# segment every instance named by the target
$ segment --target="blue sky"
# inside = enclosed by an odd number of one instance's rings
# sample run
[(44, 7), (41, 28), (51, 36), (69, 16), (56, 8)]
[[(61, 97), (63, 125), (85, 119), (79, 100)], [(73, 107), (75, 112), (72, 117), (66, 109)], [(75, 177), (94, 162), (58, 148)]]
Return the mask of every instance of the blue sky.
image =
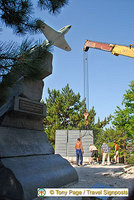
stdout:
[[(63, 8), (59, 15), (51, 15), (46, 11), (41, 13), (39, 9), (36, 9), (35, 16), (41, 19), (50, 26), (57, 30), (67, 25), (72, 25), (72, 27), (64, 37), (73, 50), (70, 53), (54, 47), (53, 50), (53, 73), (44, 80), (43, 100), (47, 97), (47, 88), (61, 90), (68, 83), (75, 93), (80, 93), (82, 98), (84, 97), (83, 80), (83, 47), (86, 39), (101, 42), (125, 45), (134, 44), (134, 0), (93, 0), (69, 0), (69, 4)], [(114, 113), (116, 106), (120, 106), (124, 93), (129, 87), (130, 81), (134, 80), (134, 59), (129, 57), (121, 56), (117, 57), (108, 52), (93, 49), (89, 49), (88, 54), (89, 87), (89, 108), (95, 107), (96, 115), (96, 119), (98, 116), (102, 120), (110, 114)], [(20, 42), (24, 39), (22, 36), (17, 36), (13, 34), (11, 29), (6, 29), (2, 32), (0, 32), (0, 40), (12, 40)], [(33, 38), (35, 41), (41, 39), (43, 42), (45, 39), (44, 35), (41, 33), (37, 35), (31, 35), (27, 34), (26, 37)]]

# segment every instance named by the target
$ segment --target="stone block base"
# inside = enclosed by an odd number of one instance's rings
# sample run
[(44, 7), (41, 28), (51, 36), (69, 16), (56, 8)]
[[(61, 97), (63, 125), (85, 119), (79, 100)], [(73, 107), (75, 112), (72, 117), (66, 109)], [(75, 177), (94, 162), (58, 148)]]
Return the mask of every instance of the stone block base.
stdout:
[(53, 154), (53, 148), (49, 143), (46, 135), (43, 131), (39, 131), (22, 129), (12, 128), (0, 127), (0, 147), (1, 161), (3, 165), (7, 168), (9, 168), (23, 188), (24, 196), (24, 200), (32, 200), (37, 197), (37, 188), (47, 188), (53, 187), (57, 188), (78, 181), (78, 176), (76, 170), (71, 166), (69, 162), (58, 154)]
[(25, 200), (31, 200), (37, 197), (37, 188), (49, 188), (53, 187), (57, 188), (78, 181), (77, 173), (76, 173), (75, 169), (71, 166), (67, 160), (62, 158), (60, 155), (56, 154), (53, 154), (49, 155), (31, 156), (25, 157), (9, 158), (5, 158), (1, 159), (2, 163), (8, 168), (11, 169), (18, 181), (21, 183), (24, 193)]

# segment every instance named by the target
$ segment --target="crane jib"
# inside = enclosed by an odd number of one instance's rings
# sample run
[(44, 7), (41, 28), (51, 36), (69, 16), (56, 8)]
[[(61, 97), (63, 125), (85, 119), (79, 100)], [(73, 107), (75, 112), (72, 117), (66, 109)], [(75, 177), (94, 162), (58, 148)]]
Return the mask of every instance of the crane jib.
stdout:
[(93, 48), (102, 50), (111, 52), (112, 54), (116, 55), (120, 55), (127, 56), (133, 58), (134, 58), (134, 47), (131, 46), (133, 45), (127, 46), (113, 44), (109, 44), (105, 43), (97, 42), (86, 40), (83, 48), (84, 51), (88, 51), (89, 48)]

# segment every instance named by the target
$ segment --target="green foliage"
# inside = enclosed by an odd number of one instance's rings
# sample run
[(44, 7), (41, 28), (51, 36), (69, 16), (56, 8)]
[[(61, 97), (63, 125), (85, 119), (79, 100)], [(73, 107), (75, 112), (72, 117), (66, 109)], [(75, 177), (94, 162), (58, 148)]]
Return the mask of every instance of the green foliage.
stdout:
[(38, 6), (39, 5), (41, 9), (48, 9), (50, 13), (54, 13), (53, 14), (58, 12), (59, 14), (60, 9), (68, 3), (68, 0), (39, 0)]
[(7, 73), (11, 68), (12, 67), (15, 60), (16, 60), (16, 56), (18, 55), (18, 45), (14, 42), (6, 43), (0, 42), (0, 76), (2, 76), (2, 75)]
[(113, 118), (113, 124), (115, 125), (116, 129), (118, 129), (125, 133), (128, 140), (134, 140), (134, 81), (132, 81), (130, 85), (129, 84), (130, 88), (130, 89), (126, 91), (126, 94), (124, 94), (124, 98), (123, 99), (122, 104), (126, 108), (122, 109), (119, 107), (116, 108), (119, 109), (115, 111), (115, 116)]
[(106, 142), (108, 144), (111, 149), (110, 155), (113, 160), (114, 156), (114, 148), (115, 150), (114, 143), (115, 140), (119, 147), (119, 155), (121, 159), (124, 158), (124, 155), (127, 156), (127, 145), (126, 138), (127, 140), (126, 134), (124, 134), (121, 130), (117, 130), (113, 128), (109, 128), (107, 129), (103, 130), (99, 133), (97, 138), (96, 145), (98, 147), (100, 155), (101, 153), (101, 144), (102, 146), (103, 142)]
[(38, 0), (34, 1), (34, 3), (30, 0), (8, 0), (1, 0), (0, 3), (0, 20), (6, 24), (6, 26), (13, 28), (16, 33), (20, 33), (23, 34), (27, 32), (28, 31), (36, 31), (37, 29), (37, 27), (35, 21), (36, 21), (33, 17), (32, 19), (35, 9), (35, 8), (39, 7), (41, 9), (46, 9), (51, 13), (56, 14), (54, 13), (60, 12), (61, 8), (67, 4), (69, 2), (66, 0)]
[[(101, 153), (101, 146), (103, 142), (106, 142), (111, 148), (111, 156), (113, 159), (114, 155), (114, 147), (113, 143), (115, 140), (119, 147), (119, 153), (120, 159), (126, 163), (128, 163), (127, 162), (132, 164), (134, 161), (133, 162), (134, 156), (133, 158), (134, 152), (134, 150), (129, 151), (134, 145), (134, 82), (132, 81), (130, 85), (130, 90), (129, 88), (123, 96), (122, 106), (123, 104), (124, 108), (122, 109), (118, 106), (114, 116), (113, 115), (113, 119), (112, 123), (114, 126), (104, 130), (101, 130), (97, 136), (96, 145), (98, 147), (100, 155)], [(97, 125), (99, 128), (100, 122), (100, 121), (99, 120)], [(131, 153), (131, 157), (130, 155)]]
[[(89, 123), (87, 127), (86, 125), (84, 115), (83, 115), (86, 110), (85, 101), (85, 99), (81, 101), (80, 100), (80, 94), (75, 94), (72, 89), (70, 89), (68, 84), (62, 89), (61, 93), (59, 90), (53, 90), (51, 92), (48, 88), (48, 92), (49, 96), (46, 100), (47, 112), (47, 116), (44, 120), (44, 125), (45, 131), (47, 134), (50, 142), (54, 147), (55, 139), (55, 134), (56, 130), (66, 129), (69, 130), (75, 129), (79, 130), (86, 129), (91, 129), (98, 134), (100, 130), (100, 128), (101, 127), (97, 128), (97, 124), (95, 124), (95, 117), (96, 113), (94, 109), (94, 106), (89, 112), (88, 121)], [(100, 125), (102, 128), (106, 122), (104, 119), (105, 123), (100, 121)]]
[(113, 118), (113, 123), (116, 128), (116, 130), (120, 132), (121, 133), (120, 140), (121, 152), (121, 156), (124, 157), (124, 161), (126, 164), (128, 159), (130, 163), (129, 154), (129, 153), (127, 150), (128, 145), (133, 145), (134, 137), (134, 81), (133, 80), (129, 86), (131, 87), (125, 92), (127, 93), (123, 95), (123, 99), (122, 104), (124, 107), (122, 110), (119, 106), (115, 112), (115, 116)]
[[(42, 75), (42, 70), (38, 67), (38, 63), (43, 64), (45, 57), (47, 60), (47, 49), (45, 49), (41, 46), (37, 45), (33, 47), (30, 42), (26, 40), (22, 44), (20, 48), (16, 43), (12, 42), (10, 43), (6, 43), (0, 42), (0, 99), (0, 106), (3, 104), (8, 96), (8, 87), (11, 87), (21, 76), (33, 79), (39, 79)], [(16, 33), (24, 34), (29, 31), (36, 32), (38, 29), (35, 18), (33, 18), (34, 12), (37, 6), (41, 9), (47, 9), (49, 12), (54, 14), (60, 11), (60, 9), (66, 5), (68, 1), (66, 0), (37, 0), (33, 2), (30, 0), (0, 0), (0, 19), (7, 27), (11, 27), (14, 31)]]
[(7, 26), (13, 27), (15, 28), (17, 32), (23, 32), (23, 31), (27, 25), (30, 14), (32, 8), (32, 4), (31, 6), (30, 1), (24, 0), (15, 0), (17, 1), (9, 0), (10, 1), (5, 0), (1, 0), (0, 2), (1, 16), (1, 20), (4, 21)]
[[(99, 141), (98, 138), (100, 139), (100, 137), (99, 137), (102, 133), (104, 128), (105, 128), (106, 125), (108, 125), (112, 118), (112, 117), (110, 114), (107, 118), (106, 116), (103, 121), (102, 120), (101, 122), (99, 117), (98, 120), (96, 124), (95, 123), (93, 127), (92, 128), (92, 129), (94, 133), (94, 142), (95, 144)], [(100, 144), (102, 144), (104, 141), (102, 143), (100, 140)], [(103, 138), (102, 136), (101, 141)]]
[(130, 164), (134, 165), (134, 154), (129, 154), (131, 155), (128, 155), (127, 159), (127, 163)]
[(36, 43), (36, 45), (26, 39), (27, 40), (23, 41), (21, 47), (17, 46), (17, 44), (12, 42), (8, 47), (8, 45), (4, 43), (3, 46), (1, 42), (0, 67), (0, 74), (2, 77), (2, 79), (0, 83), (0, 105), (2, 105), (5, 101), (8, 95), (8, 88), (12, 86), (19, 78), (24, 77), (30, 79), (37, 80), (42, 79), (43, 75), (43, 69), (42, 67), (45, 61), (48, 57), (48, 52), (46, 48), (47, 47), (43, 47)]
[(49, 141), (50, 141), (53, 146), (55, 142), (55, 131), (61, 129), (79, 129), (80, 125), (81, 127), (82, 119), (84, 122), (83, 112), (84, 114), (85, 107), (85, 103), (84, 99), (81, 103), (80, 98), (80, 94), (75, 94), (72, 89), (70, 89), (68, 84), (62, 89), (61, 93), (58, 89), (57, 92), (55, 89), (51, 91), (48, 88), (48, 92), (49, 96), (47, 100), (46, 98), (47, 112), (47, 116), (44, 120), (45, 133), (46, 132), (47, 133)]

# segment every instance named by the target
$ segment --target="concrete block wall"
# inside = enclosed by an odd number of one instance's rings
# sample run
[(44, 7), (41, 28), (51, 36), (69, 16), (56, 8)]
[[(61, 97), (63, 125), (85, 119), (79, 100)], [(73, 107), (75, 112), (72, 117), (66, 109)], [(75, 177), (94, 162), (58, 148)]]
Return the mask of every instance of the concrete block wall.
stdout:
[(57, 154), (56, 152), (58, 152), (58, 154), (59, 154), (64, 157), (68, 156), (67, 155), (67, 139), (68, 141), (67, 136), (67, 131), (65, 130), (59, 130), (59, 131), (55, 133), (57, 133), (55, 137), (56, 142), (55, 146), (55, 153)]
[(77, 138), (81, 137), (82, 145), (84, 150), (83, 159), (84, 162), (89, 162), (89, 159), (91, 155), (91, 152), (89, 150), (89, 144), (93, 144), (93, 131), (91, 130), (56, 130), (55, 141), (55, 153), (58, 154), (59, 154), (65, 158), (70, 161), (76, 161), (76, 157), (75, 144), (77, 140)]

